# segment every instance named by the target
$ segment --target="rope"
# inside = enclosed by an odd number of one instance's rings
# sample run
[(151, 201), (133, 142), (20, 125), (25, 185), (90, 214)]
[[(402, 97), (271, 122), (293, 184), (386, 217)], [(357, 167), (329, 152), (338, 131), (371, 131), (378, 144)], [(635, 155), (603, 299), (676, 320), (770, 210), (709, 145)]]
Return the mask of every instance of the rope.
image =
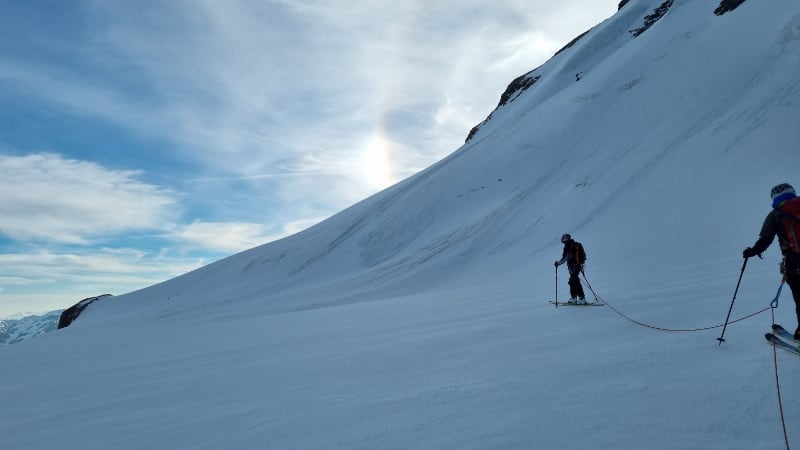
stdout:
[[(785, 441), (787, 450), (789, 450), (789, 443), (785, 420), (784, 410), (783, 409), (781, 389), (777, 359), (777, 351), (776, 346), (773, 342), (773, 357), (778, 403)], [(775, 311), (778, 307), (780, 295), (784, 284), (786, 280), (785, 276), (781, 278), (781, 283), (775, 297), (770, 304), (772, 319), (772, 324), (775, 325)]]
[[(776, 345), (773, 342), (773, 357), (775, 377), (776, 386), (780, 415), (786, 447), (787, 450), (790, 449), (788, 436), (785, 419), (784, 411), (782, 401), (781, 389), (778, 366)], [(777, 306), (777, 297), (776, 295), (775, 303), (776, 307), (771, 307), (773, 326), (775, 323), (775, 313), (774, 311)], [(778, 294), (780, 294), (780, 288)]]
[[(778, 300), (786, 278), (782, 278), (780, 286), (774, 299), (771, 301), (770, 306), (748, 315), (726, 323), (707, 327), (692, 329), (673, 329), (653, 326), (634, 319), (621, 312), (606, 301), (597, 295), (588, 280), (583, 270), (580, 270), (584, 280), (595, 298), (595, 302), (601, 302), (607, 306), (617, 314), (626, 319), (638, 325), (652, 329), (663, 331), (676, 332), (690, 332), (703, 331), (712, 329), (722, 327), (728, 323), (735, 323), (750, 318), (766, 311), (770, 309), (772, 316), (772, 324), (775, 325), (775, 310), (778, 306)], [(783, 406), (779, 374), (777, 358), (777, 350), (775, 344), (773, 344), (773, 358), (779, 410), (786, 448), (790, 450), (789, 440), (787, 431)]]
[[(585, 273), (581, 271), (585, 282), (594, 296), (595, 300), (604, 304), (617, 314), (627, 320), (644, 327), (660, 331), (675, 332), (696, 332), (709, 330), (722, 327), (725, 325), (723, 324), (692, 329), (677, 329), (667, 328), (650, 325), (632, 318), (622, 312), (597, 295), (586, 277)], [(727, 323), (734, 323), (745, 320), (767, 311), (771, 308), (766, 306), (766, 308), (745, 316), (739, 318)]]

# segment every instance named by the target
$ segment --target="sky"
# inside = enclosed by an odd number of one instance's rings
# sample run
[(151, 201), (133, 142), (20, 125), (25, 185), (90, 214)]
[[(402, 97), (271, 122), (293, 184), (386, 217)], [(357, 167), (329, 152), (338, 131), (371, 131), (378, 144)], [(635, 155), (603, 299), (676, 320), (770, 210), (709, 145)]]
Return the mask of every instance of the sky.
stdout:
[(241, 1), (38, 1), (0, 1), (0, 250), (0, 316), (64, 308), (83, 298), (105, 293), (120, 294), (159, 282), (231, 254), (295, 233), (422, 169), (459, 148), (471, 128), (488, 116), (510, 80), (540, 65), (573, 38), (615, 13), (618, 0), (512, 1), (367, 1), (354, 8), (348, 3), (303, 0)]
[[(781, 182), (798, 183), (800, 90), (800, 1), (747, 2), (721, 17), (712, 14), (718, 0), (673, 1), (667, 14), (639, 37), (630, 34), (662, 0), (633, 0), (619, 13), (540, 69), (537, 83), (497, 111), (465, 147), (436, 164), (301, 233), (232, 256), (146, 289), (93, 302), (69, 327), (0, 349), (0, 433), (7, 448), (83, 450), (162, 448), (221, 449), (580, 449), (795, 449), (800, 441), (798, 356), (772, 348), (763, 337), (774, 321), (792, 330), (798, 319), (786, 285), (778, 299), (780, 253), (775, 243), (760, 258), (742, 259), (742, 250), (753, 243), (771, 206), (770, 187)], [(561, 255), (560, 235), (566, 231), (584, 245), (588, 258), (582, 278), (588, 299), (605, 305), (556, 307), (549, 301), (567, 298), (566, 270), (552, 265)]]

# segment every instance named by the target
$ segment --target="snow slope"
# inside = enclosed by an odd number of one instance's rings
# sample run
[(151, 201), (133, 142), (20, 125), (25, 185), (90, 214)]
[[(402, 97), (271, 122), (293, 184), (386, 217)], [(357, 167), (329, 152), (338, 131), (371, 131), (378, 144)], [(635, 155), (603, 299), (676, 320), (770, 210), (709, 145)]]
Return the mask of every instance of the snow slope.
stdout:
[[(716, 343), (742, 267), (741, 249), (753, 243), (769, 206), (769, 188), (782, 181), (797, 184), (800, 129), (800, 2), (793, 0), (748, 1), (722, 17), (712, 14), (719, 0), (675, 0), (665, 15), (637, 38), (631, 34), (662, 1), (631, 0), (616, 14), (535, 71), (542, 78), (508, 104), (497, 109), (469, 142), (439, 163), (297, 235), (250, 250), (153, 287), (94, 303), (69, 327), (0, 351), (0, 390), (0, 436), (13, 449), (268, 448), (569, 448), (573, 449), (778, 448), (785, 446), (777, 400), (773, 353), (761, 338), (773, 319), (767, 311), (727, 326), (724, 345)], [(559, 235), (570, 231), (588, 249), (587, 279), (608, 307), (556, 309), (546, 301), (567, 291), (565, 272), (556, 273), (551, 262), (560, 257)], [(732, 320), (767, 308), (778, 287), (778, 250), (773, 248), (746, 267)], [(798, 361), (785, 353), (777, 359), (790, 441), (800, 442)], [(788, 328), (796, 325), (792, 302), (786, 292), (774, 316)], [(651, 327), (699, 331), (664, 332), (629, 321), (621, 314)]]

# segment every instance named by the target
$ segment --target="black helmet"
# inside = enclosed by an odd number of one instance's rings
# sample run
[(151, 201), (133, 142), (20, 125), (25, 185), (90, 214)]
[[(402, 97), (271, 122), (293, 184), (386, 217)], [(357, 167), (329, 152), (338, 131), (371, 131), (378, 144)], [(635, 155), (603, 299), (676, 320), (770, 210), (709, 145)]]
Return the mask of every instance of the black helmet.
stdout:
[(788, 192), (795, 193), (795, 191), (793, 187), (787, 183), (782, 183), (772, 188), (771, 193), (771, 198), (774, 199), (780, 195)]
[(572, 238), (570, 234), (563, 234), (561, 238), (561, 242), (564, 243), (568, 242), (572, 240)]
[(773, 203), (773, 208), (775, 208), (783, 202), (792, 198), (797, 197), (794, 188), (790, 185), (786, 183), (782, 183), (773, 187), (770, 193)]

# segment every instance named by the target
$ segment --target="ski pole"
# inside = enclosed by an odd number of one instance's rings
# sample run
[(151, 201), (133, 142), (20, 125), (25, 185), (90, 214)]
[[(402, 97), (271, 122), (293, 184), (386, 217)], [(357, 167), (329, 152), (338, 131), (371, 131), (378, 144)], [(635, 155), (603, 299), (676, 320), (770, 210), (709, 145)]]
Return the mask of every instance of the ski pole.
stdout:
[(556, 265), (555, 268), (555, 305), (557, 309), (558, 307), (558, 265)]
[(745, 269), (747, 262), (749, 258), (745, 258), (733, 297), (726, 319), (723, 328), (721, 336), (717, 340), (719, 341), (719, 345), (726, 340), (723, 338), (732, 310), (734, 303)]
[(586, 276), (585, 273), (584, 269), (582, 267), (581, 272), (582, 276), (583, 275), (584, 280), (592, 293), (594, 295), (595, 301), (596, 303), (601, 301), (600, 300), (596, 293), (593, 289)]

